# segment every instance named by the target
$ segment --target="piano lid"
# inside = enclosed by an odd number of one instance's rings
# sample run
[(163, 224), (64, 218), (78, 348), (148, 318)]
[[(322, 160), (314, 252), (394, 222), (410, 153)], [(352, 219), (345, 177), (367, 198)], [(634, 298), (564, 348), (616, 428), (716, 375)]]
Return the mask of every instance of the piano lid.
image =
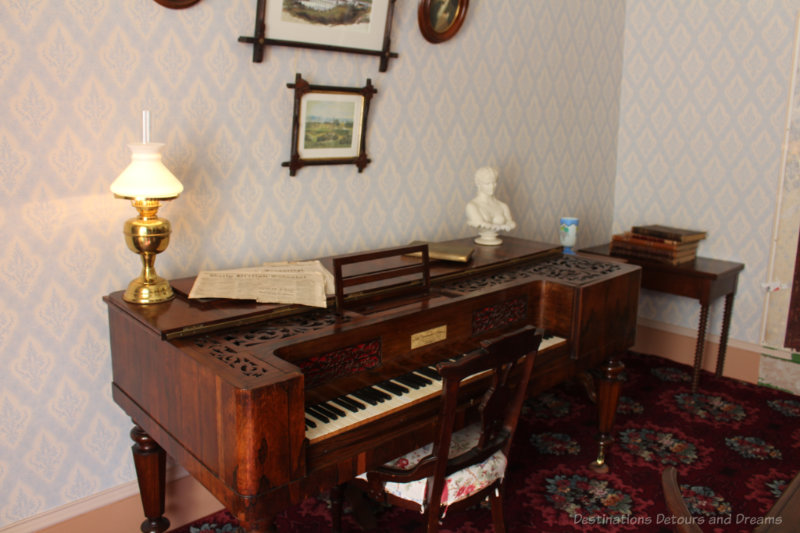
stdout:
[[(307, 312), (310, 308), (300, 305), (270, 304), (258, 304), (253, 301), (224, 299), (204, 300), (189, 300), (187, 296), (194, 282), (194, 276), (170, 281), (176, 295), (173, 300), (158, 304), (147, 305), (131, 304), (122, 299), (123, 291), (114, 292), (103, 298), (107, 303), (120, 308), (166, 340), (232, 327), (256, 323), (263, 320)], [(430, 274), (433, 285), (451, 280), (498, 269), (503, 269), (516, 264), (550, 256), (560, 256), (560, 246), (505, 236), (500, 246), (483, 246), (477, 245), (469, 263), (458, 263), (443, 261), (431, 261)], [(472, 237), (445, 242), (463, 245), (473, 244)], [(332, 270), (333, 257), (319, 259), (327, 269)], [(332, 296), (329, 300), (329, 308), (333, 307)], [(394, 259), (414, 261), (416, 258)]]

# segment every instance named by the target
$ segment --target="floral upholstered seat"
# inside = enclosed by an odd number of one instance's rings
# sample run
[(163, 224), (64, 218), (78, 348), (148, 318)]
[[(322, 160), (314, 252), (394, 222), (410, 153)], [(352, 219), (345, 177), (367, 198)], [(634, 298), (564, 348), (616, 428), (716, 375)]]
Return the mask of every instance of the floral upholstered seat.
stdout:
[[(447, 506), (480, 491), (503, 478), (507, 463), (507, 460), (501, 449), (485, 460), (456, 472), (446, 478), (440, 505)], [(383, 486), (385, 492), (417, 503), (423, 507), (428, 479), (420, 479), (404, 483), (386, 481)], [(476, 423), (453, 433), (448, 457), (455, 457), (475, 447), (480, 436), (480, 428)], [(432, 449), (432, 442), (424, 446), (386, 463), (387, 467), (409, 470), (418, 464), (420, 460), (429, 455)], [(358, 477), (366, 481), (366, 473)]]

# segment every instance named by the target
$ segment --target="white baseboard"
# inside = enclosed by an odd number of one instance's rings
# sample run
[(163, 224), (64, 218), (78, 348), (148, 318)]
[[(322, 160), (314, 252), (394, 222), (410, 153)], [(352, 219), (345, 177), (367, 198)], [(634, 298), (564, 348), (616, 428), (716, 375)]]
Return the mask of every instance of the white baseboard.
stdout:
[[(656, 321), (644, 318), (639, 318), (637, 322), (638, 325), (647, 327), (678, 335), (692, 338), (696, 338), (698, 330)], [(727, 345), (756, 353), (761, 353), (767, 351), (770, 353), (774, 350), (777, 352), (782, 351), (792, 354), (787, 350), (780, 348), (774, 348), (729, 338)], [(720, 340), (720, 335), (716, 334), (707, 333), (706, 340), (713, 343), (719, 344)]]
[[(30, 533), (39, 531), (52, 527), (134, 496), (138, 498), (139, 494), (138, 482), (134, 480), (105, 490), (92, 495), (49, 510), (0, 528), (0, 533)], [(189, 474), (181, 467), (172, 467), (167, 470), (167, 483), (183, 478)]]
[(93, 495), (55, 508), (0, 528), (0, 533), (29, 533), (48, 528), (81, 515), (115, 503), (139, 493), (138, 482), (132, 481), (100, 492)]
[[(770, 346), (766, 344), (756, 344), (729, 338), (728, 345), (733, 347), (771, 357), (792, 361), (794, 352), (790, 349), (783, 347)], [(688, 337), (696, 337), (698, 331), (683, 327), (642, 318), (639, 318), (637, 324), (643, 326), (671, 333)], [(707, 334), (706, 340), (718, 344), (720, 341), (720, 336), (715, 334)]]

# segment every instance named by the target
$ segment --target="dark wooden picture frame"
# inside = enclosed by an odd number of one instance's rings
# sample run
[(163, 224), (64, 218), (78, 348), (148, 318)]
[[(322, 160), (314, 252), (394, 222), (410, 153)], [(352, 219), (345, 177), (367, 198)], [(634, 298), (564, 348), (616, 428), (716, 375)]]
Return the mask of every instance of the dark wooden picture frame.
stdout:
[(287, 84), (288, 88), (294, 89), (294, 105), (292, 125), (291, 154), (290, 160), (281, 165), (290, 168), (290, 176), (295, 176), (298, 170), (304, 166), (342, 164), (355, 164), (360, 172), (372, 161), (366, 156), (366, 129), (371, 98), (377, 91), (368, 78), (365, 86), (360, 88), (312, 85), (298, 73), (294, 83)]
[[(290, 8), (302, 9), (302, 6), (292, 4), (292, 0), (271, 0), (269, 6), (266, 0), (256, 0), (256, 16), (254, 37), (240, 36), (238, 41), (253, 44), (253, 62), (263, 62), (264, 48), (268, 45), (289, 46), (376, 56), (380, 58), (379, 72), (385, 72), (388, 68), (389, 59), (398, 57), (397, 53), (391, 52), (391, 31), (394, 8), (396, 0), (370, 0), (369, 15), (370, 19), (363, 31), (354, 31), (348, 27), (360, 23), (357, 20), (348, 24), (326, 24), (312, 20), (304, 20), (299, 17), (285, 17), (288, 2)], [(353, 3), (335, 7), (328, 10), (354, 8), (363, 4), (354, 0), (346, 0)], [(268, 26), (267, 22), (268, 12), (272, 18)]]
[(201, 0), (154, 0), (159, 4), (165, 7), (170, 8), (177, 9), (181, 9), (189, 7), (199, 2)]
[(449, 40), (458, 32), (463, 24), (468, 8), (469, 0), (420, 0), (418, 6), (418, 24), (423, 37), (430, 42), (439, 43)]

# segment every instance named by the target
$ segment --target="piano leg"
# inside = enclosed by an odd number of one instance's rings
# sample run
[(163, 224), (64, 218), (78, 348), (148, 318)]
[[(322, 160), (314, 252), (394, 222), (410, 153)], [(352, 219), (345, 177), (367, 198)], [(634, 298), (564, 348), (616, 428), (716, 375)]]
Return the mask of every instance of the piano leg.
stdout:
[(625, 367), (619, 358), (610, 358), (601, 370), (596, 390), (597, 396), (598, 422), (599, 433), (598, 437), (599, 449), (597, 458), (590, 466), (594, 470), (603, 474), (609, 470), (605, 461), (606, 451), (614, 439), (612, 432), (621, 389), (621, 379), (619, 375)]
[(166, 452), (145, 431), (134, 422), (134, 427), (129, 434), (134, 442), (132, 449), (144, 513), (147, 518), (139, 527), (143, 533), (163, 533), (169, 528), (170, 522), (164, 515), (165, 506)]

